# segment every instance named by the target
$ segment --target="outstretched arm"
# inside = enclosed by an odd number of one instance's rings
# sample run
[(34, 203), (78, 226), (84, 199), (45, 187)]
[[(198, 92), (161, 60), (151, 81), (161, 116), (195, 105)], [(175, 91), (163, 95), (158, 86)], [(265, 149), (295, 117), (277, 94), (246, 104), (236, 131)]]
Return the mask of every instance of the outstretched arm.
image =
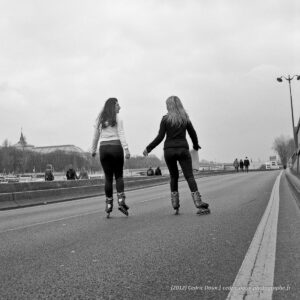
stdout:
[[(158, 145), (161, 143), (165, 136), (166, 132), (166, 128), (164, 118), (161, 120), (160, 127), (158, 134), (154, 140), (147, 146), (145, 150), (149, 153)], [(144, 152), (145, 154), (145, 151)]]
[(196, 132), (191, 122), (188, 122), (187, 126), (187, 130), (191, 139), (193, 144), (193, 148), (196, 150), (202, 149), (201, 148), (198, 143), (198, 140)]

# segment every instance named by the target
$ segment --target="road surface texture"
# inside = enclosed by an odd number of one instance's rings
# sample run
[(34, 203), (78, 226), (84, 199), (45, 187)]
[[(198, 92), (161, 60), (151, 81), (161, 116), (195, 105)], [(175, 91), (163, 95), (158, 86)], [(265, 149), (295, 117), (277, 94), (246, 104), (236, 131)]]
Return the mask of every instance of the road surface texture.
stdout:
[[(251, 299), (251, 294), (256, 289), (260, 294), (260, 298), (252, 295), (252, 299), (300, 299), (300, 229), (300, 215), (298, 207), (284, 175), (281, 171), (230, 174), (203, 178), (197, 180), (204, 201), (210, 203), (211, 215), (197, 216), (186, 181), (179, 184), (181, 204), (179, 216), (175, 216), (171, 207), (169, 184), (127, 192), (127, 202), (130, 207), (128, 218), (115, 207), (110, 219), (106, 219), (104, 196), (6, 211), (0, 211), (0, 299), (170, 299)], [(255, 267), (262, 273), (266, 283), (271, 282), (270, 287), (255, 286)], [(242, 292), (242, 296), (231, 295), (235, 283), (237, 292)], [(259, 249), (264, 253), (271, 254), (267, 258), (257, 255)], [(273, 206), (267, 205), (274, 202)]]

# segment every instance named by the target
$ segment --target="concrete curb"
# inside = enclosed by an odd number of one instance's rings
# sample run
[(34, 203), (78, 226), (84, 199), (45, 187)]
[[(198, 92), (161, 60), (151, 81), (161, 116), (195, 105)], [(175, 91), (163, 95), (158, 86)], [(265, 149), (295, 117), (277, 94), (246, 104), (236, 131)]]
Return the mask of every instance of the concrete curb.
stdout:
[(294, 175), (288, 168), (285, 173), (286, 178), (292, 189), (295, 195), (298, 206), (300, 207), (300, 179), (295, 175)]
[[(83, 185), (66, 187), (28, 190), (16, 192), (0, 193), (0, 210), (4, 210), (44, 204), (67, 201), (104, 195), (104, 183), (100, 183), (98, 180), (98, 184), (89, 185), (83, 186)], [(141, 179), (134, 181), (132, 180), (125, 182), (125, 191), (139, 189), (162, 184), (169, 182), (169, 177), (156, 177), (154, 178), (144, 178), (142, 181)]]

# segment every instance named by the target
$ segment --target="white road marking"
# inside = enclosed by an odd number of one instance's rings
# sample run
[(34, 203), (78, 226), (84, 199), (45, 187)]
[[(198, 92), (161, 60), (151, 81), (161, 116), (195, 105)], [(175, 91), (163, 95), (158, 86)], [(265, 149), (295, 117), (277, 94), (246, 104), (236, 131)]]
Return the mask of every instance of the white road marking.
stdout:
[[(78, 217), (94, 214), (101, 212), (103, 211), (101, 210), (94, 210), (93, 212), (89, 212), (81, 214), (78, 214), (66, 217), (50, 220), (49, 221), (39, 222), (23, 226), (19, 226), (19, 227), (12, 228), (2, 231), (0, 231), (0, 234), (12, 231), (21, 230), (19, 229), (24, 229), (40, 225), (48, 224), (51, 223), (61, 221)], [(63, 226), (65, 225), (67, 224), (63, 224)]]
[(237, 276), (226, 299), (228, 300), (249, 299), (263, 299), (265, 300), (272, 299), (274, 275), (276, 250), (278, 216), (279, 208), (279, 188), (282, 171), (276, 179), (267, 207), (257, 229)]
[[(55, 222), (63, 221), (65, 220), (83, 216), (85, 216), (102, 212), (102, 210), (98, 209), (91, 212), (73, 215), (66, 217), (59, 218), (46, 221), (40, 222), (35, 223), (17, 227), (11, 228), (1, 231), (0, 230), (0, 234), (24, 229), (40, 225), (43, 225)], [(153, 201), (153, 197), (150, 199), (149, 199), (137, 202), (135, 203), (143, 203)], [(158, 187), (151, 187), (152, 190), (152, 188), (154, 189)], [(62, 226), (65, 226), (67, 224), (62, 224)], [(133, 192), (135, 191), (130, 191), (127, 193)], [(97, 198), (98, 200), (98, 197), (94, 197)]]

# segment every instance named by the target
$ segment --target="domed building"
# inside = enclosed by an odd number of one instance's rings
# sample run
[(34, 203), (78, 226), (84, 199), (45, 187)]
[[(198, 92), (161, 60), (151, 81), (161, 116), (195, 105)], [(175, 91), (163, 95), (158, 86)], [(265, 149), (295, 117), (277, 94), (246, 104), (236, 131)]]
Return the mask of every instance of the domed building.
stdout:
[(46, 154), (57, 151), (62, 151), (68, 153), (75, 152), (83, 155), (85, 152), (80, 148), (74, 145), (64, 145), (48, 146), (36, 147), (27, 143), (26, 139), (21, 130), (21, 133), (20, 140), (15, 144), (12, 146), (20, 150), (26, 150), (38, 152), (44, 154)]
[(55, 151), (72, 152), (81, 153), (79, 154), (84, 154), (84, 151), (80, 148), (76, 146), (72, 145), (59, 145), (55, 146), (49, 146), (39, 147), (35, 147), (31, 150), (44, 154), (47, 154)]

